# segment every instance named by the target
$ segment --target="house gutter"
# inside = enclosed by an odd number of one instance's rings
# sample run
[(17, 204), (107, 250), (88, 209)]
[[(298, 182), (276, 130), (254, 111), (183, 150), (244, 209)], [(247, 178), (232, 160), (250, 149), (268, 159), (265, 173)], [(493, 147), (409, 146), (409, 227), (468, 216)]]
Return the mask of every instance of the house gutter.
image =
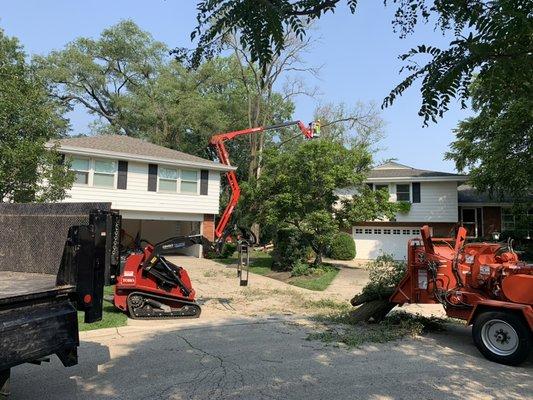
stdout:
[[(180, 160), (154, 157), (117, 152), (86, 148), (64, 146), (58, 145), (57, 150), (58, 152), (71, 155), (90, 156), (105, 158), (112, 158), (149, 163), (153, 163), (169, 165), (181, 167), (200, 168), (225, 172), (235, 170), (238, 168), (234, 166), (229, 166), (214, 162), (211, 163), (207, 162), (204, 163), (200, 162)], [(53, 148), (55, 144), (48, 144), (47, 148)]]

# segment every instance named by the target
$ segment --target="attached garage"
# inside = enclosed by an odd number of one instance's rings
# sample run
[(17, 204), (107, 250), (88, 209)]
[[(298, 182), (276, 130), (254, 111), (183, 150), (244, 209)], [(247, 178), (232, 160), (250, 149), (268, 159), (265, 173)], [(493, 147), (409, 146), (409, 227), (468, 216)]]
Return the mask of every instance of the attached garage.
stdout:
[(420, 227), (378, 226), (357, 226), (353, 228), (352, 233), (356, 247), (356, 258), (361, 260), (374, 259), (379, 256), (385, 254), (391, 254), (397, 260), (403, 260), (407, 258), (407, 243), (409, 239), (420, 236)]
[[(122, 218), (122, 229), (126, 235), (124, 239), (126, 243), (139, 234), (140, 238), (155, 244), (166, 239), (176, 236), (182, 236), (202, 234), (202, 224), (204, 216), (200, 214), (196, 215), (195, 214), (161, 213), (135, 212), (121, 211)], [(189, 248), (184, 249), (183, 254), (201, 257), (201, 246), (196, 245)]]

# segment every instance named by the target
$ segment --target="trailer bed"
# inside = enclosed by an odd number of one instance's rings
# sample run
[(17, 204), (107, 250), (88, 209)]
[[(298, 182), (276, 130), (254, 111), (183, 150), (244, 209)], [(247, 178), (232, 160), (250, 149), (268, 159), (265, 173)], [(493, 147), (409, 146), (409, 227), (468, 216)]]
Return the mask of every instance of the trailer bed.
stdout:
[(0, 304), (5, 304), (21, 300), (26, 300), (57, 295), (74, 291), (75, 287), (70, 285), (56, 286), (56, 275), (8, 271), (0, 271)]

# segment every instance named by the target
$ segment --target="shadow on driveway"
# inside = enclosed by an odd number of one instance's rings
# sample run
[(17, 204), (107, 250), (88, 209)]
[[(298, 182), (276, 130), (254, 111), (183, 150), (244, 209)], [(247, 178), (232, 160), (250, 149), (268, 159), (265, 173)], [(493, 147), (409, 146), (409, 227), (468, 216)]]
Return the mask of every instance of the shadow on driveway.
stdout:
[(519, 399), (530, 398), (533, 392), (531, 360), (522, 367), (508, 367), (492, 363), (484, 359), (472, 345), (469, 328), (453, 326), (445, 333), (384, 344), (366, 346), (360, 349), (349, 349), (306, 340), (309, 329), (287, 320), (262, 318), (253, 320), (237, 319), (220, 323), (200, 324), (156, 331), (157, 327), (133, 330), (132, 327), (94, 334), (84, 341), (80, 349), (80, 365), (64, 369), (56, 359), (51, 365), (18, 367), (13, 370), (13, 399), (279, 399), (458, 399), (492, 398)]

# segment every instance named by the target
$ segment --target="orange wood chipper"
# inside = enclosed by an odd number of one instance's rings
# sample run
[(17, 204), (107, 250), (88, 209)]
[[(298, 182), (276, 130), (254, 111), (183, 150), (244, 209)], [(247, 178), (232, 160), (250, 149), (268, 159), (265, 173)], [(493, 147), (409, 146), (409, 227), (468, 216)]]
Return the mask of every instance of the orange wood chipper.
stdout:
[(520, 262), (510, 243), (466, 243), (466, 230), (460, 227), (456, 238), (431, 238), (429, 226), (424, 226), (421, 230), (421, 239), (411, 239), (408, 243), (408, 260), (407, 273), (390, 298), (391, 306), (412, 303), (441, 303), (449, 317), (465, 320), (473, 326), (472, 333), (474, 342), (479, 350), (487, 359), (505, 364), (514, 365), (521, 363), (527, 358), (532, 348), (533, 338), (533, 265)]

